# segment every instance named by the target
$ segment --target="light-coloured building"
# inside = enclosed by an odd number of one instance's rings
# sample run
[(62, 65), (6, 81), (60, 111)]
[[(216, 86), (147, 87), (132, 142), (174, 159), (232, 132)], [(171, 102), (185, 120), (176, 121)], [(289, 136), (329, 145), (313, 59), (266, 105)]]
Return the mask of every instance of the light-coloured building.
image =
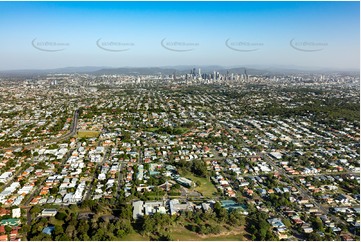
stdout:
[(12, 217), (15, 218), (20, 218), (21, 216), (21, 209), (19, 208), (14, 208), (16, 209), (12, 209)]
[(11, 172), (3, 172), (5, 173), (1, 174), (0, 178), (0, 182), (2, 183), (6, 183), (12, 176), (13, 173)]
[(57, 210), (55, 209), (44, 209), (41, 214), (41, 216), (48, 217), (52, 217), (56, 215), (57, 214)]
[(135, 219), (135, 220), (139, 218), (144, 216), (143, 210), (143, 206), (144, 202), (142, 201), (136, 201), (134, 202), (133, 203), (133, 219)]

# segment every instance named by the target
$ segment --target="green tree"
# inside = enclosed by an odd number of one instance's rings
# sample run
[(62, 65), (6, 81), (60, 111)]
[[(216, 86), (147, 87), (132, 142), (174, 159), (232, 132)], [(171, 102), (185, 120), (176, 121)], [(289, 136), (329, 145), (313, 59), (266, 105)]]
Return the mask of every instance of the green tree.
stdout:
[(83, 234), (87, 234), (89, 230), (90, 227), (87, 221), (85, 220), (80, 220), (78, 223), (77, 229), (76, 229), (80, 239), (80, 235)]
[(231, 225), (235, 225), (240, 226), (245, 225), (245, 216), (242, 215), (239, 210), (232, 210), (230, 214), (229, 213), (229, 218), (228, 223)]
[(57, 187), (51, 187), (53, 188), (49, 189), (51, 195), (57, 195), (59, 190)]
[(192, 172), (198, 176), (203, 177), (207, 177), (207, 168), (204, 162), (200, 160), (196, 160), (193, 162), (192, 171)]
[(54, 240), (55, 238), (56, 237), (62, 235), (64, 232), (64, 230), (62, 226), (60, 225), (55, 225), (54, 228), (53, 234), (54, 236)]
[(7, 225), (5, 226), (5, 230), (8, 234), (9, 233), (12, 231), (12, 227), (11, 227)]
[(67, 236), (71, 238), (75, 237), (76, 230), (74, 225), (69, 224), (66, 229), (65, 232)]
[(55, 216), (56, 219), (59, 220), (63, 221), (67, 216), (67, 214), (63, 212), (58, 212)]
[(311, 221), (312, 221), (312, 226), (315, 231), (319, 231), (323, 232), (325, 231), (324, 229), (322, 220), (318, 217), (314, 216), (316, 217), (313, 217)]

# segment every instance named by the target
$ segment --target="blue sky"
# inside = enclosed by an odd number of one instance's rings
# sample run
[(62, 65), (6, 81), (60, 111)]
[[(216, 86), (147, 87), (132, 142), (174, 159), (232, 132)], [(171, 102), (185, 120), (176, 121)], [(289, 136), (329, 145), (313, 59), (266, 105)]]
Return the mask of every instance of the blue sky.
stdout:
[[(236, 66), (254, 65), (267, 66), (292, 66), (317, 68), (322, 67), (344, 69), (358, 69), (360, 64), (360, 12), (359, 2), (0, 2), (0, 70), (15, 69), (41, 69), (71, 66), (110, 66), (114, 67), (131, 66), (211, 65)], [(108, 51), (104, 49), (113, 50), (128, 50), (124, 51)], [(169, 49), (188, 51), (173, 51)], [(225, 43), (228, 38), (228, 47)]]

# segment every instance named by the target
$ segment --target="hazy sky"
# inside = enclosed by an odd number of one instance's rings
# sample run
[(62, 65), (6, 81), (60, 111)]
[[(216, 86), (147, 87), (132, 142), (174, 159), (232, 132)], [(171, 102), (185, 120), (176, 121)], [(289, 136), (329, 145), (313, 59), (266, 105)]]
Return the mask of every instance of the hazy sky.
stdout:
[(130, 66), (202, 65), (236, 66), (249, 64), (256, 65), (280, 65), (308, 67), (351, 68), (359, 68), (360, 62), (360, 12), (359, 2), (198, 2), (0, 2), (0, 70), (36, 68), (40, 69), (73, 66), (111, 66), (115, 67)]

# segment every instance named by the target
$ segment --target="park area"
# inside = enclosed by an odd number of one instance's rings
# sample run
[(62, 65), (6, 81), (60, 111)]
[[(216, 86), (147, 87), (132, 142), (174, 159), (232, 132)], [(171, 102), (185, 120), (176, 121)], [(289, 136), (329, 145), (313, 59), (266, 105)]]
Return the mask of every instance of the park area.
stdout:
[(93, 138), (98, 137), (100, 133), (99, 131), (85, 130), (79, 130), (77, 133), (77, 137), (80, 138)]

